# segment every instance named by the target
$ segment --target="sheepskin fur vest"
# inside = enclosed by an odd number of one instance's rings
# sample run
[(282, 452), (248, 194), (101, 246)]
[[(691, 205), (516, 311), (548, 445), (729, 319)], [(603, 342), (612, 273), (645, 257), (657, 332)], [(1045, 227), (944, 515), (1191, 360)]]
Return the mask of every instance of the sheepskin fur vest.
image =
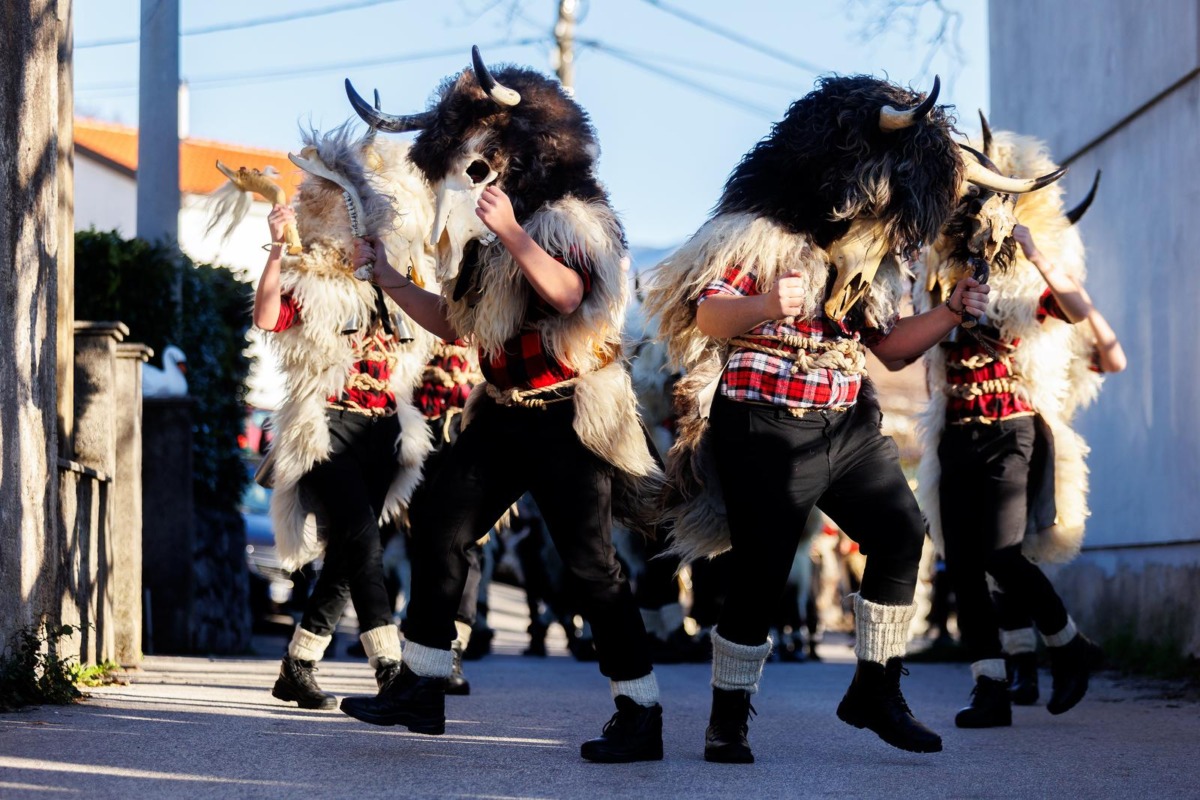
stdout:
[[(533, 213), (524, 226), (529, 235), (549, 254), (583, 258), (591, 269), (591, 290), (572, 314), (547, 316), (531, 324), (541, 335), (547, 353), (576, 373), (574, 430), (586, 447), (617, 470), (614, 514), (625, 526), (649, 534), (654, 503), (662, 478), (637, 414), (637, 405), (626, 364), (621, 360), (621, 336), (629, 290), (622, 262), (627, 255), (619, 223), (607, 203), (566, 197), (547, 204)], [(478, 265), (480, 296), (469, 302), (469, 295), (454, 301), (450, 287), (442, 287), (450, 322), (461, 335), (470, 337), (485, 358), (501, 351), (504, 343), (518, 332), (528, 319), (529, 286), (511, 254), (498, 241), (482, 248)], [(486, 395), (487, 384), (479, 384), (472, 393), (462, 418), (466, 428), (478, 403), (491, 401)]]
[[(1018, 249), (1015, 260), (1007, 269), (991, 271), (988, 322), (999, 330), (1004, 341), (1020, 341), (1011, 358), (1013, 372), (1020, 378), (1020, 390), (1047, 426), (1053, 438), (1054, 497), (1057, 515), (1052, 524), (1025, 538), (1022, 551), (1033, 560), (1054, 563), (1070, 561), (1081, 549), (1087, 515), (1087, 442), (1071, 428), (1075, 412), (1096, 398), (1102, 378), (1089, 368), (1095, 343), (1089, 327), (1083, 323), (1073, 325), (1051, 317), (1039, 323), (1035, 312), (1047, 285), (1038, 270)], [(918, 498), (938, 550), (943, 551), (939, 493), (941, 469), (937, 453), (946, 418), (946, 366), (943, 348), (935, 345), (925, 355), (930, 401), (917, 423), (923, 451), (918, 473)], [(1036, 246), (1049, 260), (1081, 282), (1085, 276), (1084, 248), (1077, 230), (1070, 223), (1063, 210), (1063, 189), (1057, 184), (1035, 192), (1019, 195), (1014, 212), (1018, 222), (1030, 228)], [(1002, 131), (995, 133), (992, 158), (1005, 174), (1045, 174), (1057, 168), (1042, 142)], [(950, 265), (941, 255), (949, 247), (941, 239), (919, 265), (913, 300), (918, 313), (942, 301), (927, 289), (939, 275), (945, 282)]]
[[(698, 558), (715, 556), (729, 548), (729, 532), (721, 490), (706, 435), (708, 422), (700, 398), (721, 375), (729, 348), (728, 341), (708, 338), (695, 324), (697, 301), (703, 289), (733, 265), (754, 271), (759, 289), (767, 292), (779, 276), (794, 271), (805, 281), (807, 319), (821, 318), (831, 269), (829, 255), (804, 234), (794, 233), (768, 218), (743, 212), (715, 215), (677, 251), (654, 269), (646, 296), (647, 312), (660, 318), (659, 336), (666, 341), (671, 365), (686, 372), (674, 387), (678, 437), (667, 457), (667, 489), (662, 500), (664, 518), (673, 528), (669, 549), (687, 563)], [(897, 259), (887, 258), (881, 264), (868, 291), (854, 313), (862, 313), (867, 326), (884, 327), (898, 314), (908, 275), (907, 271)], [(860, 402), (874, 402), (869, 381), (864, 381)]]

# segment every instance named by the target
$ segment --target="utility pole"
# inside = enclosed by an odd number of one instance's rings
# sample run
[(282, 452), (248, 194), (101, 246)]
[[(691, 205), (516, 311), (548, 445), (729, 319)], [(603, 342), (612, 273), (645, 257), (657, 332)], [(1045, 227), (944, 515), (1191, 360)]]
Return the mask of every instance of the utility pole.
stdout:
[[(141, 0), (138, 163), (137, 176), (137, 236), (148, 241), (176, 245), (178, 236), (178, 219), (180, 203), (178, 111), (179, 93), (179, 0)], [(176, 310), (181, 309), (181, 278), (177, 275), (173, 291)]]
[(554, 54), (554, 66), (560, 82), (569, 94), (574, 93), (574, 33), (579, 0), (559, 0), (558, 9), (558, 18), (554, 28), (556, 47)]

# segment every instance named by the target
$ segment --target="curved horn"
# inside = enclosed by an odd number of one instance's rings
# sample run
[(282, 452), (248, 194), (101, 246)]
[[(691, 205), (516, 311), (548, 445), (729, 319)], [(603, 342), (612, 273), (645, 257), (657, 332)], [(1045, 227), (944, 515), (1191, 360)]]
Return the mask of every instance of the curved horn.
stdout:
[[(1040, 189), (1057, 181), (1069, 171), (1065, 167), (1038, 178), (1028, 179), (1006, 177), (991, 170), (982, 163), (967, 162), (966, 167), (966, 180), (979, 186), (993, 191), (1011, 194), (1026, 193)], [(983, 155), (968, 147), (959, 145), (979, 158)]]
[(1088, 209), (1094, 200), (1100, 181), (1101, 175), (1101, 171), (1097, 170), (1094, 181), (1088, 194), (1077, 206), (1065, 215), (1072, 226), (1077, 223)]
[(483, 60), (478, 47), (473, 45), (471, 53), (474, 72), (479, 85), (488, 96), (499, 105), (506, 107), (516, 106), (520, 103), (521, 97), (519, 93), (497, 82), (491, 74)]
[(985, 167), (998, 175), (1002, 175), (998, 166), (984, 153), (976, 150), (968, 145), (959, 143), (961, 149), (965, 150), (974, 156), (977, 161)]
[(403, 116), (388, 114), (378, 110), (361, 97), (353, 87), (350, 81), (346, 78), (345, 85), (347, 95), (355, 111), (370, 127), (389, 132), (398, 133), (424, 129), (434, 122), (435, 113), (431, 111)]
[(993, 137), (992, 131), (983, 110), (979, 108), (979, 115), (981, 123), (982, 135), (982, 151), (985, 156), (990, 157), (992, 151)]
[(885, 132), (891, 132), (912, 126), (921, 120), (933, 109), (940, 91), (940, 77), (935, 75), (933, 86), (925, 100), (915, 107), (910, 109), (899, 110), (890, 105), (881, 107), (879, 121), (880, 128)]

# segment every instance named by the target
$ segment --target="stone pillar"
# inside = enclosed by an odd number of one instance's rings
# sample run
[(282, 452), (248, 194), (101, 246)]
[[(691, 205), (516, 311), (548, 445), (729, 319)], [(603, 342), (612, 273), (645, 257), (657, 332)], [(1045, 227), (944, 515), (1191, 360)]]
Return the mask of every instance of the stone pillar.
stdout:
[(142, 653), (143, 592), (142, 506), (142, 366), (153, 354), (151, 349), (139, 343), (121, 343), (116, 346), (116, 428), (117, 442), (113, 489), (113, 507), (112, 532), (115, 659), (122, 667), (131, 668), (140, 665)]
[(59, 603), (57, 513), (56, 357), (59, 235), (57, 197), (59, 27), (55, 0), (6, 0), (0, 4), (0, 29), (5, 33), (0, 51), (0, 194), (4, 199), (4, 211), (0, 216), (0, 384), (5, 396), (0, 408), (0, 618), (0, 642), (5, 642), (16, 628), (36, 623), (43, 614), (54, 618)]
[(194, 587), (194, 515), (192, 461), (192, 401), (187, 398), (146, 398), (143, 403), (142, 470), (142, 503), (143, 519), (142, 540), (143, 568), (142, 579), (149, 605), (144, 642), (145, 653), (189, 653), (191, 648)]
[[(116, 474), (118, 404), (116, 354), (119, 344), (128, 334), (128, 328), (121, 322), (77, 322), (75, 326), (75, 456), (78, 463), (111, 477)], [(79, 598), (83, 620), (94, 627), (83, 633), (81, 660), (98, 663), (115, 656), (115, 638), (113, 600), (113, 580), (114, 554), (112, 537), (113, 503), (112, 482), (103, 484), (100, 502), (100, 525), (91, 531), (87, 541), (80, 541), (81, 559), (88, 566), (82, 570), (88, 582)]]

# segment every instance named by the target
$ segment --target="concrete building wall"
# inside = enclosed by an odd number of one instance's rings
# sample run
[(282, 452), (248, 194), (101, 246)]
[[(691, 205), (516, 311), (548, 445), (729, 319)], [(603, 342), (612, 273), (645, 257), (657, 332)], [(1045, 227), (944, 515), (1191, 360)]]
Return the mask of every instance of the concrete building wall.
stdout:
[(1081, 415), (1080, 429), (1091, 445), (1091, 518), (1082, 557), (1053, 575), (1075, 614), (1100, 633), (1179, 643), (1182, 650), (1200, 656), (1200, 625), (1181, 609), (1200, 607), (1200, 426), (1200, 334), (1191, 318), (1200, 292), (1200, 227), (1197, 223), (1200, 160), (1200, 0), (1096, 0), (1087, 4), (1037, 0), (1007, 0), (990, 4), (991, 124), (1047, 139), (1057, 159), (1072, 166), (1066, 181), (1069, 198), (1082, 197), (1096, 168), (1104, 171), (1100, 193), (1079, 227), (1088, 250), (1089, 292), (1116, 330), (1130, 359), (1127, 372), (1108, 378), (1098, 403)]

